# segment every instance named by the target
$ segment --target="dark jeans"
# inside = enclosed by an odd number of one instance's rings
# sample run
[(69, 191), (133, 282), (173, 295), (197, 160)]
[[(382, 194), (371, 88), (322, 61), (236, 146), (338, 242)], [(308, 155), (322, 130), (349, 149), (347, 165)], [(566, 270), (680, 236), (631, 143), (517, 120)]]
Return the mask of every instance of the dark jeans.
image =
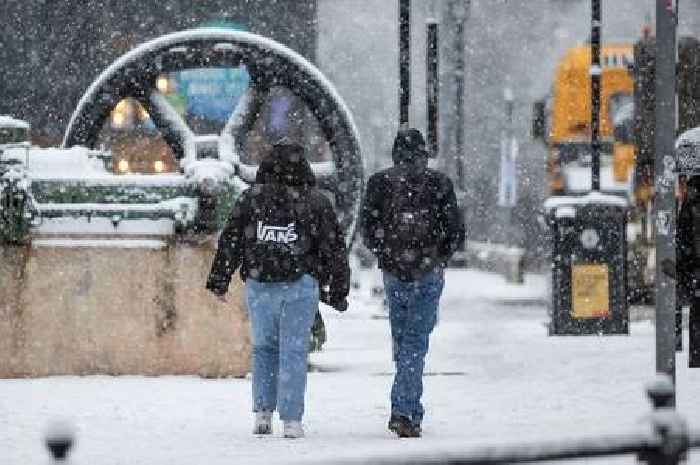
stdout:
[(393, 357), (396, 367), (396, 372), (391, 393), (391, 403), (392, 413), (409, 417), (414, 424), (420, 425), (424, 415), (424, 409), (420, 401), (423, 393), (422, 379), (424, 367), (424, 359), (429, 347), (429, 337), (436, 323), (439, 300), (444, 286), (444, 271), (438, 267), (415, 281), (405, 282), (388, 272), (383, 273), (385, 290), (390, 312), (390, 318), (393, 349)]
[(692, 298), (689, 310), (689, 368), (696, 368), (700, 367), (700, 279), (698, 279), (699, 272), (696, 271), (692, 287)]

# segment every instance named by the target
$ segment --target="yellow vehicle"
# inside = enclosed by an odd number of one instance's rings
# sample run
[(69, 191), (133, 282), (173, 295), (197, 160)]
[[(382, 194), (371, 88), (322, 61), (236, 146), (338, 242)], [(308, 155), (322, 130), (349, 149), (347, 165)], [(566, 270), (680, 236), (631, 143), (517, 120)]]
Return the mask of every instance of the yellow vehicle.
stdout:
[[(591, 49), (587, 44), (569, 49), (557, 66), (551, 96), (551, 123), (547, 135), (542, 131), (541, 135), (548, 147), (547, 176), (549, 195), (560, 195), (581, 194), (590, 190), (591, 182), (590, 168), (591, 162), (591, 88), (590, 81)], [(631, 131), (633, 108), (634, 83), (631, 69), (634, 61), (633, 44), (629, 43), (603, 44), (601, 51), (601, 63), (602, 67), (601, 84), (600, 136), (601, 144), (601, 191), (630, 196), (635, 154)]]

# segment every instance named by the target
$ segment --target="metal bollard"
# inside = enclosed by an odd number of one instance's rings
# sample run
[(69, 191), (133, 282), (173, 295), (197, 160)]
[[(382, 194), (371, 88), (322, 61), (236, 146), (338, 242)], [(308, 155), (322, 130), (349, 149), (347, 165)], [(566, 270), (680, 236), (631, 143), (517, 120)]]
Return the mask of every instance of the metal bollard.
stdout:
[(672, 378), (666, 374), (657, 374), (656, 378), (647, 385), (647, 394), (654, 410), (662, 408), (672, 408), (675, 391), (675, 389)]
[(53, 463), (67, 463), (69, 453), (73, 446), (75, 441), (75, 434), (73, 429), (70, 424), (64, 421), (54, 421), (47, 429), (45, 437), (45, 444), (53, 459)]
[(654, 409), (650, 416), (652, 434), (655, 440), (650, 443), (647, 450), (640, 453), (638, 457), (640, 462), (645, 462), (651, 465), (677, 465), (681, 460), (685, 460), (689, 444), (689, 438), (687, 424), (674, 408), (675, 391), (672, 378), (666, 374), (659, 374), (647, 387), (647, 393)]

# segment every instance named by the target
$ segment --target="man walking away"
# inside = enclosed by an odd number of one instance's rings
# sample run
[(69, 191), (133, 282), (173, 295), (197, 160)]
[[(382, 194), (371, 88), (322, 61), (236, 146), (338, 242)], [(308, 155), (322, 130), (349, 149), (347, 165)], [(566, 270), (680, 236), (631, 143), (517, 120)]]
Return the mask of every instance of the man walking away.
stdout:
[(420, 437), (424, 410), (420, 400), (423, 392), (422, 378), (425, 356), (428, 350), (429, 336), (435, 326), (438, 306), (444, 283), (444, 269), (449, 259), (464, 239), (465, 233), (452, 184), (448, 177), (427, 167), (428, 156), (422, 134), (416, 129), (399, 130), (395, 139), (392, 154), (394, 166), (373, 175), (369, 180), (361, 214), (362, 233), (365, 245), (377, 256), (379, 265), (383, 272), (384, 287), (390, 310), (390, 320), (396, 373), (391, 392), (391, 416), (387, 428), (401, 437)]
[(349, 290), (349, 269), (343, 234), (330, 201), (314, 187), (315, 181), (302, 147), (294, 144), (274, 145), (271, 155), (260, 164), (255, 185), (244, 192), (235, 204), (230, 218), (220, 237), (217, 252), (205, 287), (221, 298), (226, 294), (233, 272), (240, 266), (241, 277), (244, 281), (252, 335), (252, 388), (255, 417), (254, 434), (272, 434), (272, 413), (279, 407), (279, 415), (284, 424), (284, 436), (290, 438), (303, 437), (302, 421), (307, 375), (307, 355), (311, 328), (320, 299), (342, 312), (347, 306), (345, 299)]
[(700, 294), (699, 289), (700, 279), (700, 233), (700, 179), (694, 176), (687, 181), (685, 198), (679, 210), (676, 232), (676, 259), (677, 267), (671, 265), (667, 262), (661, 264), (662, 270), (673, 278), (677, 280), (677, 298), (680, 304), (689, 306), (689, 341), (688, 364), (690, 368), (700, 367), (700, 348), (697, 343), (700, 339)]

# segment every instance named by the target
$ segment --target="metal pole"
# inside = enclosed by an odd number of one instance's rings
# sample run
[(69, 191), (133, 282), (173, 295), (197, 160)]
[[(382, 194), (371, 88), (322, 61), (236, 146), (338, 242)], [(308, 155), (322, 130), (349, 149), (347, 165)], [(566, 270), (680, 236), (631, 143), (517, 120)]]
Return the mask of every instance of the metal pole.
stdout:
[(514, 135), (513, 122), (514, 96), (510, 87), (506, 87), (503, 94), (505, 103), (505, 115), (506, 121), (504, 133), (503, 148), (504, 152), (502, 162), (507, 164), (507, 171), (502, 169), (502, 174), (507, 174), (511, 179), (506, 180), (506, 185), (509, 191), (505, 193), (505, 228), (506, 232), (505, 242), (507, 246), (513, 245), (513, 240), (512, 209), (513, 205), (512, 200), (515, 194), (513, 191), (516, 187), (513, 178), (515, 174), (514, 170), (510, 172), (514, 167), (513, 152), (513, 139)]
[(400, 80), (399, 93), (399, 126), (403, 128), (407, 128), (409, 123), (410, 85), (410, 0), (399, 0), (399, 76)]
[(601, 4), (602, 0), (591, 0), (592, 11), (591, 28), (591, 66), (590, 70), (591, 80), (591, 144), (592, 168), (592, 182), (591, 189), (594, 191), (600, 191), (600, 147), (599, 132), (600, 128), (601, 84), (601, 64), (600, 60), (602, 9)]
[(675, 383), (675, 283), (661, 271), (661, 264), (671, 259), (675, 264), (674, 227), (674, 145), (676, 126), (676, 29), (675, 0), (656, 0), (656, 28), (657, 32), (655, 58), (656, 67), (655, 74), (655, 114), (656, 128), (654, 137), (655, 143), (655, 206), (656, 234), (656, 372), (669, 374)]
[(513, 91), (509, 86), (504, 89), (503, 95), (505, 103), (505, 136), (507, 144), (508, 142), (510, 145), (514, 136), (514, 122), (513, 118), (514, 108), (514, 96)]
[(455, 19), (454, 32), (454, 72), (453, 76), (454, 82), (454, 101), (455, 111), (453, 125), (454, 141), (454, 159), (456, 164), (457, 182), (459, 189), (463, 192), (465, 188), (464, 169), (464, 86), (465, 61), (464, 57), (465, 49), (465, 43), (464, 30), (467, 13), (470, 4), (470, 0), (450, 0), (448, 14)]
[(439, 153), (439, 142), (438, 138), (439, 118), (439, 73), (438, 24), (436, 20), (429, 20), (426, 25), (427, 34), (426, 47), (426, 96), (427, 134), (427, 138), (429, 153), (434, 157), (438, 157)]

